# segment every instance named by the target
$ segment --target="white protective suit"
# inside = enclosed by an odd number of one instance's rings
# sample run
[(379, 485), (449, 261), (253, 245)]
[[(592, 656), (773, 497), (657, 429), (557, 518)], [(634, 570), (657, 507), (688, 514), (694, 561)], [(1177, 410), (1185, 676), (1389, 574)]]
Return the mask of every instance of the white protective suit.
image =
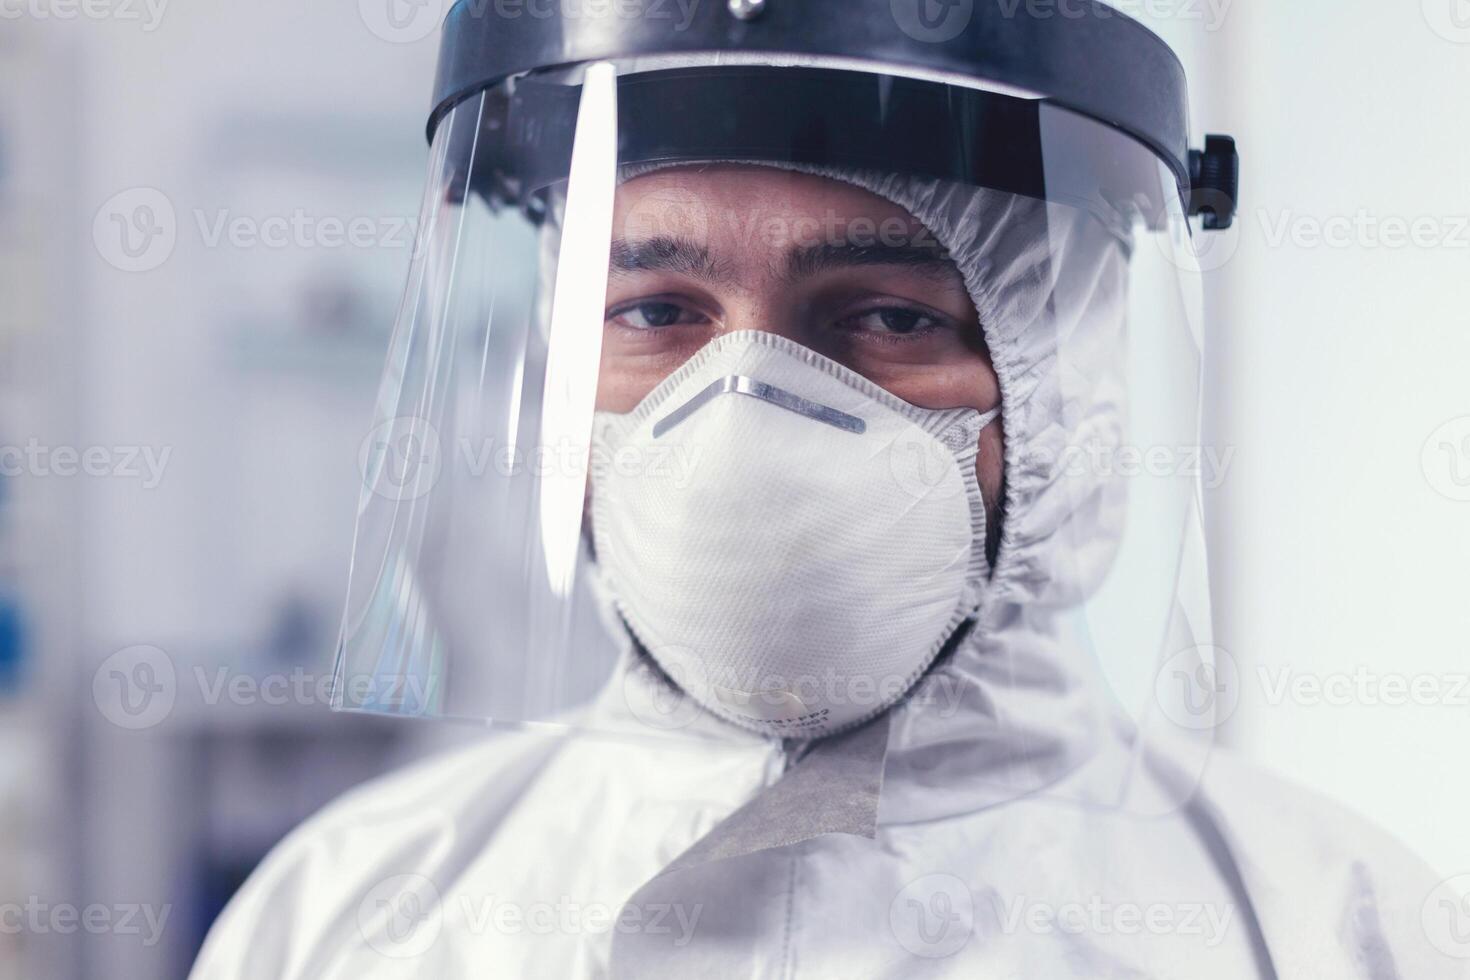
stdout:
[[(1006, 444), (1006, 502), (999, 556), (976, 624), (932, 670), (919, 694), (867, 726), (788, 755), (786, 746), (701, 715), (692, 722), (719, 735), (711, 744), (640, 744), (510, 733), (358, 788), (306, 823), (272, 852), (215, 925), (192, 975), (197, 980), (354, 980), (395, 977), (1002, 978), (1316, 978), (1370, 980), (1470, 977), (1470, 965), (1436, 950), (1420, 921), (1437, 877), (1390, 838), (1325, 801), (1255, 772), (1227, 754), (1157, 732), (1143, 739), (1114, 703), (1089, 653), (1067, 641), (1057, 613), (1094, 588), (1114, 558), (1122, 489), (1104, 479), (1063, 474), (1055, 464), (1064, 445), (1118, 438), (1127, 243), (1114, 231), (1082, 217), (1047, 232), (1044, 203), (919, 180), (843, 175), (909, 210), (950, 249), (976, 304), (1001, 385)], [(660, 683), (631, 651), (595, 711), (627, 713), (640, 688)], [(1061, 386), (1063, 370), (1086, 371), (1095, 384)], [(1058, 364), (1059, 338), (1067, 338), (1069, 365)]]

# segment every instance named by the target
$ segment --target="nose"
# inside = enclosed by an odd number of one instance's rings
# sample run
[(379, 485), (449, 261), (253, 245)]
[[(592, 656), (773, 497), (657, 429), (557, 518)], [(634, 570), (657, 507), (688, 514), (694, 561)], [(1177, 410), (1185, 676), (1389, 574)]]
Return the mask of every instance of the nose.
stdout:
[(810, 312), (800, 303), (778, 295), (745, 297), (737, 302), (727, 304), (721, 326), (721, 333), (744, 331), (760, 331), (784, 337), (834, 360), (842, 361), (841, 352), (834, 346), (830, 332), (823, 329), (821, 324), (813, 322)]
[(751, 330), (771, 333), (802, 342), (799, 318), (794, 314), (789, 305), (764, 296), (747, 296), (726, 304), (725, 313), (721, 326), (721, 332), (726, 333)]

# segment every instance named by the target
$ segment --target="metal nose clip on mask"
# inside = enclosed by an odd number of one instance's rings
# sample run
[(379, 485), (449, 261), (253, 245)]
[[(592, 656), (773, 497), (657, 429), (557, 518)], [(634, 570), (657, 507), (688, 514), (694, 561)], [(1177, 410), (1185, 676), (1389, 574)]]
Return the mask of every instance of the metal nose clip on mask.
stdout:
[[(599, 414), (595, 435), (592, 524), (598, 562), (623, 619), (649, 654), (689, 695), (717, 716), (752, 730), (798, 739), (830, 735), (882, 713), (910, 691), (954, 632), (976, 608), (986, 578), (985, 519), (975, 468), (979, 431), (1000, 413), (959, 409), (932, 411), (910, 405), (848, 369), (786, 338), (747, 330), (716, 338), (626, 415)], [(674, 457), (680, 466), (654, 465)]]

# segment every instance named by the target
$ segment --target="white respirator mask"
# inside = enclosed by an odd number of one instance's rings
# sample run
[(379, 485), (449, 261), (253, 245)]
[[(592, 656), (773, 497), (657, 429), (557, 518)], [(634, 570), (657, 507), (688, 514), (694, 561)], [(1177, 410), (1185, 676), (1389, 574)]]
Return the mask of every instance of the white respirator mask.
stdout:
[(985, 514), (976, 475), (979, 432), (999, 415), (966, 408), (937, 411), (916, 408), (839, 364), (775, 333), (743, 330), (713, 340), (627, 414), (598, 413), (594, 431), (591, 523), (598, 564), (618, 610), (635, 638), (668, 676), (707, 710), (735, 724), (770, 735), (804, 740), (829, 735), (879, 715), (909, 693), (953, 634), (976, 611), (986, 579)]

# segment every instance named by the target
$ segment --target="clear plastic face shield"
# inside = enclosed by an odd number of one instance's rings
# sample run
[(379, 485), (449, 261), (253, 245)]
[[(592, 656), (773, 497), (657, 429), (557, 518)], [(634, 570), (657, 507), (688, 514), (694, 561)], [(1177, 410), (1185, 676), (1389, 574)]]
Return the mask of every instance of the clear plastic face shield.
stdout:
[(1121, 704), (1141, 722), (1198, 717), (1190, 689), (1155, 679), (1168, 663), (1193, 671), (1209, 632), (1199, 511), (1199, 300), (1191, 237), (1174, 174), (1144, 146), (1110, 127), (1041, 101), (876, 72), (745, 66), (631, 72), (603, 63), (519, 76), (461, 101), (438, 122), (416, 251), (361, 465), (364, 480), (337, 670), (338, 709), (650, 736), (816, 738), (855, 727), (910, 697), (977, 629), (1005, 630), (1005, 608), (1055, 621), (1075, 648), (1095, 655)]

